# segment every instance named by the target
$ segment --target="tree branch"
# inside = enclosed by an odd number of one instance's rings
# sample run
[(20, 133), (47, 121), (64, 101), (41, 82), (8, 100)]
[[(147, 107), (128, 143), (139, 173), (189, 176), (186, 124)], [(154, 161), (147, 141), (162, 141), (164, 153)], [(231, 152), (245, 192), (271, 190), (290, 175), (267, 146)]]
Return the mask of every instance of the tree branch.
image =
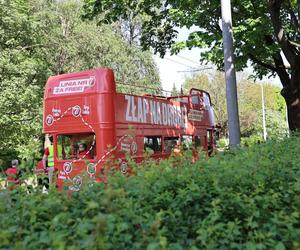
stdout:
[(284, 87), (288, 86), (290, 82), (290, 78), (289, 75), (286, 70), (286, 66), (285, 66), (282, 58), (279, 52), (277, 54), (273, 56), (273, 61), (274, 59), (275, 66), (267, 64), (263, 62), (252, 54), (250, 52), (248, 55), (250, 59), (251, 60), (259, 65), (268, 69), (276, 73), (279, 77), (283, 87)]
[(252, 11), (256, 14), (254, 15), (256, 18), (260, 15), (257, 15), (257, 13), (256, 2), (255, 2), (252, 0), (250, 0), (250, 2), (252, 6)]
[(283, 52), (290, 65), (292, 66), (296, 64), (294, 49), (293, 45), (290, 44), (288, 39), (284, 31), (280, 18), (280, 9), (283, 2), (283, 0), (269, 0), (269, 6), (271, 18), (271, 20), (274, 30), (276, 39), (280, 45)]
[(290, 40), (289, 39), (289, 43), (298, 48), (300, 48), (300, 44), (292, 41)]
[(276, 68), (272, 65), (267, 64), (263, 62), (252, 54), (250, 52), (248, 55), (250, 59), (251, 60), (256, 63), (263, 67), (264, 67), (274, 72), (276, 72)]
[(287, 71), (286, 70), (286, 65), (285, 67), (284, 62), (280, 53), (281, 52), (279, 52), (274, 55), (273, 54), (273, 58), (276, 68), (276, 72), (279, 77), (283, 87), (285, 88), (286, 87), (290, 84), (290, 77)]
[(24, 122), (28, 122), (34, 120), (35, 117), (30, 117), (32, 118), (22, 119), (16, 120), (12, 119), (13, 122), (20, 122), (20, 123)]

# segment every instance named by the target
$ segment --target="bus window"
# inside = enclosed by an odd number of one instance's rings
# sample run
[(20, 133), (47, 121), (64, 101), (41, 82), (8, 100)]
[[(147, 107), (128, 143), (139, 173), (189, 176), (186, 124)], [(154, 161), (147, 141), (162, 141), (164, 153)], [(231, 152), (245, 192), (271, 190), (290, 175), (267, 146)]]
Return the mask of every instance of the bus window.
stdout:
[(195, 136), (194, 139), (194, 141), (195, 149), (199, 148), (201, 145), (201, 141), (199, 136)]
[(160, 136), (146, 136), (148, 137), (144, 137), (144, 150), (153, 151), (154, 153), (157, 152), (161, 152), (162, 146), (162, 141)]
[[(86, 159), (92, 159), (96, 158), (96, 138), (94, 133), (81, 133), (79, 134), (67, 134), (59, 135), (57, 136), (57, 140), (58, 144), (57, 147), (58, 153), (57, 151), (58, 160), (66, 160), (83, 158)], [(62, 150), (63, 154), (60, 154), (60, 150)]]
[(203, 96), (205, 109), (209, 109), (210, 105), (211, 107), (210, 100), (210, 99), (207, 93), (203, 93)]
[(198, 95), (193, 95), (192, 98), (192, 104), (199, 104), (199, 100)]
[(164, 137), (164, 152), (167, 153), (171, 153), (177, 144), (177, 143), (179, 139), (179, 137)]
[(192, 90), (190, 94), (191, 96), (191, 100), (192, 104), (197, 105), (201, 104), (199, 102), (199, 94), (202, 93), (198, 90)]
[(181, 137), (181, 143), (183, 150), (185, 150), (192, 149), (193, 145), (192, 138), (192, 136), (185, 135)]

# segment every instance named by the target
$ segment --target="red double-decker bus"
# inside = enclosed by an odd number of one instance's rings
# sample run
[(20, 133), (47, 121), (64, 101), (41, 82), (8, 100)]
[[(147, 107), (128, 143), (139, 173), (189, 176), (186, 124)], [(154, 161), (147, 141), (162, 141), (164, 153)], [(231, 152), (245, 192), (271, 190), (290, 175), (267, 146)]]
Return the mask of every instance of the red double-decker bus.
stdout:
[(80, 72), (53, 76), (48, 79), (45, 90), (44, 99), (43, 133), (53, 135), (54, 153), (54, 164), (58, 172), (57, 183), (60, 188), (66, 180), (71, 183), (69, 189), (78, 190), (82, 184), (84, 175), (102, 182), (105, 178), (105, 166), (114, 159), (114, 166), (117, 166), (122, 173), (126, 173), (128, 169), (126, 155), (130, 155), (138, 162), (143, 160), (146, 152), (154, 158), (165, 158), (169, 156), (176, 145), (180, 144), (184, 148), (196, 148), (200, 146), (209, 153), (215, 149), (214, 136), (214, 118), (209, 94), (203, 90), (191, 89), (188, 95), (169, 97), (150, 95), (140, 96), (116, 92), (116, 85), (112, 69), (96, 69)]

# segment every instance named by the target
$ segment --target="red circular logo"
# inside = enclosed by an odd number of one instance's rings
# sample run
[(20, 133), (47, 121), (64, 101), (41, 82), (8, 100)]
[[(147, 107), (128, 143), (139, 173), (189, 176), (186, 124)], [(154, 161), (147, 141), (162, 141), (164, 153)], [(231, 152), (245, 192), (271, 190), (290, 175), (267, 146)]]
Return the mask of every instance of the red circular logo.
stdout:
[(50, 126), (54, 123), (54, 117), (52, 115), (48, 115), (46, 118), (46, 123), (49, 127)]
[(72, 112), (73, 116), (77, 117), (80, 116), (81, 112), (81, 110), (80, 106), (77, 105), (72, 108)]
[(72, 164), (70, 162), (66, 162), (65, 164), (64, 162), (63, 168), (65, 172), (65, 173), (69, 174), (72, 170)]

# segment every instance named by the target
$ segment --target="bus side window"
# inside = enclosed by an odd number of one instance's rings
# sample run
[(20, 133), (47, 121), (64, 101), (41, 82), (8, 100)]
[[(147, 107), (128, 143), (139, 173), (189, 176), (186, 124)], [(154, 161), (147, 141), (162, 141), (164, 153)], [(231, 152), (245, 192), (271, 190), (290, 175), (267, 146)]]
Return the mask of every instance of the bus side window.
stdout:
[(175, 147), (176, 146), (179, 139), (179, 137), (164, 137), (164, 151), (165, 153), (169, 153), (172, 152)]
[(194, 95), (190, 98), (192, 99), (192, 104), (199, 104), (199, 102), (198, 95)]
[(205, 109), (209, 109), (210, 105), (211, 107), (210, 99), (207, 93), (203, 93), (203, 96)]
[(181, 143), (183, 150), (185, 150), (192, 149), (193, 147), (192, 136), (184, 135), (181, 138)]
[(201, 141), (199, 136), (195, 136), (194, 139), (194, 141), (195, 149), (199, 148), (201, 145)]
[(148, 137), (144, 137), (144, 150), (147, 151), (153, 151), (154, 153), (157, 152), (161, 152), (162, 146), (162, 141), (160, 136), (146, 136)]
[[(58, 141), (57, 150), (58, 160), (62, 160), (64, 159), (66, 160), (83, 158), (88, 159), (95, 159), (96, 157), (96, 138), (94, 133), (79, 133), (77, 134), (64, 134), (58, 135)], [(84, 144), (85, 148), (80, 150), (79, 146)]]

